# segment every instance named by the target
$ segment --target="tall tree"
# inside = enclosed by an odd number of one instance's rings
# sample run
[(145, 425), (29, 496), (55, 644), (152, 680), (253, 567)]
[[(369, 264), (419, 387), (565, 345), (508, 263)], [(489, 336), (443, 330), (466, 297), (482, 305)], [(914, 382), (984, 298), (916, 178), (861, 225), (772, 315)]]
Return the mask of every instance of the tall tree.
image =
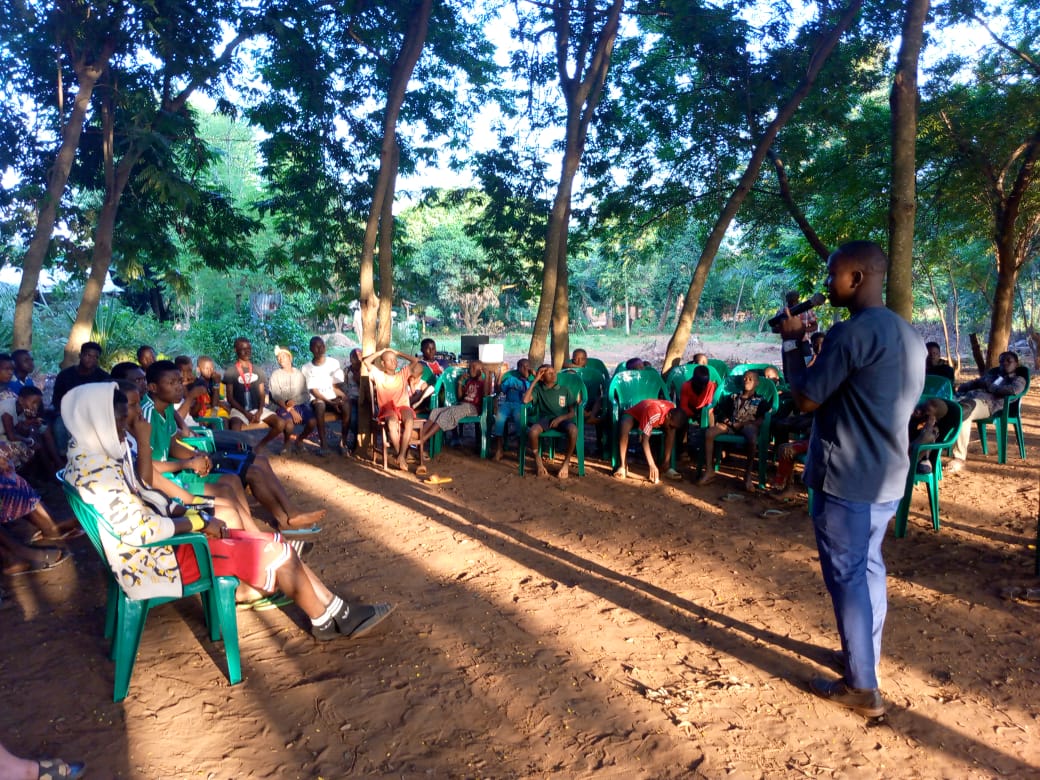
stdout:
[[(38, 200), (32, 238), (22, 260), (23, 273), (16, 299), (12, 348), (32, 348), (32, 313), (39, 277), (46, 258), (58, 212), (79, 144), (94, 89), (124, 37), (123, 25), (128, 14), (123, 2), (73, 2), (61, 0), (52, 7), (42, 8), (36, 3), (4, 2), (0, 16), (8, 63), (20, 65), (7, 72), (20, 87), (22, 99), (41, 98), (40, 114), (51, 119), (51, 134), (60, 139), (56, 152), (43, 168), (45, 187)], [(53, 70), (44, 64), (56, 65)]]
[(993, 368), (1010, 341), (1018, 276), (1025, 264), (1040, 254), (1040, 111), (1040, 56), (1033, 47), (1040, 33), (1034, 7), (1026, 3), (1012, 5), (1008, 10), (1010, 21), (1006, 35), (1017, 36), (1017, 44), (993, 34), (993, 46), (970, 68), (960, 56), (949, 57), (929, 86), (929, 99), (922, 109), (929, 119), (928, 132), (931, 154), (951, 211), (961, 219), (975, 223), (980, 233), (987, 234), (993, 250), (996, 274), (985, 364)]
[(794, 115), (801, 103), (810, 92), (816, 79), (831, 53), (858, 15), (862, 0), (852, 0), (831, 28), (819, 31), (803, 77), (791, 96), (780, 106), (775, 115), (759, 136), (743, 174), (719, 215), (702, 251), (688, 289), (681, 313), (667, 348), (664, 365), (668, 366), (682, 357), (689, 339), (700, 296), (715, 256), (729, 227), (756, 180), (770, 148), (780, 131)]
[(543, 363), (546, 337), (552, 324), (551, 352), (553, 365), (561, 367), (569, 351), (568, 337), (569, 323), (567, 242), (574, 182), (587, 141), (588, 132), (605, 86), (613, 49), (617, 37), (623, 0), (613, 0), (603, 8), (594, 0), (554, 0), (545, 12), (551, 15), (551, 28), (554, 38), (556, 71), (566, 106), (563, 147), (560, 174), (548, 221), (543, 259), (541, 294), (528, 356), (534, 366)]
[(929, 7), (929, 0), (909, 0), (906, 8), (896, 69), (890, 94), (892, 155), (889, 218), (889, 253), (890, 265), (887, 281), (887, 306), (908, 320), (912, 320), (913, 306), (912, 274), (915, 218), (917, 202), (916, 185), (917, 168), (916, 163), (917, 107), (919, 98), (917, 86), (918, 61), (923, 43), (923, 33)]

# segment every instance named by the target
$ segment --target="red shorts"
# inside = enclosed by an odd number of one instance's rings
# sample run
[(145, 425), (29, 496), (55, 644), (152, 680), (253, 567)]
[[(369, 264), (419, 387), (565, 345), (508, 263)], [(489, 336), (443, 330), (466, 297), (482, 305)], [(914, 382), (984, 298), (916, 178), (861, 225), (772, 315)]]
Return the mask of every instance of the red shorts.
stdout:
[[(292, 549), (279, 534), (252, 532), (241, 530), (229, 530), (229, 538), (207, 538), (212, 557), (214, 572), (217, 576), (233, 576), (259, 590), (270, 592), (275, 590), (275, 575), (277, 570), (292, 557)], [(189, 584), (198, 580), (200, 573), (193, 549), (189, 544), (175, 546), (175, 551), (183, 583)]]
[(377, 419), (380, 423), (384, 423), (391, 419), (395, 419), (400, 422), (403, 419), (402, 414), (406, 411), (411, 411), (411, 407), (407, 406), (399, 406), (389, 403), (380, 407)]

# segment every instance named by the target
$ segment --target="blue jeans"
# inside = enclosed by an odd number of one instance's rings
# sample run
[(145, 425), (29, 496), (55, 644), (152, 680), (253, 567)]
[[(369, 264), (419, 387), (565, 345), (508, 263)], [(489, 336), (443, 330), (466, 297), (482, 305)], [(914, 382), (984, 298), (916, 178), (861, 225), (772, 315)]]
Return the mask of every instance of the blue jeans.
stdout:
[(519, 431), (520, 425), (520, 410), (524, 407), (522, 403), (504, 401), (500, 401), (495, 417), (492, 435), (498, 437), (504, 436), (505, 427), (507, 420), (512, 422), (514, 435)]
[(887, 610), (886, 571), (881, 552), (882, 541), (898, 505), (898, 500), (875, 504), (849, 501), (819, 491), (814, 493), (812, 517), (824, 580), (832, 600), (846, 665), (845, 681), (853, 688), (874, 689), (878, 687), (877, 668), (880, 657), (882, 632)]

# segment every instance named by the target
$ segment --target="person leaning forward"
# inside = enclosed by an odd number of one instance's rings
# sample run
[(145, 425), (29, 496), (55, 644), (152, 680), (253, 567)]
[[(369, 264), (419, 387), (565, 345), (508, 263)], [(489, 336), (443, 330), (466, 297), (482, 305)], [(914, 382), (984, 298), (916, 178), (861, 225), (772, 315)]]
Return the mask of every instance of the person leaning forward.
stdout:
[(569, 475), (569, 463), (577, 442), (577, 427), (574, 421), (578, 399), (569, 387), (558, 384), (556, 371), (550, 365), (543, 365), (538, 369), (533, 382), (527, 390), (523, 398), (525, 404), (533, 404), (533, 421), (528, 428), (528, 444), (534, 453), (538, 477), (544, 477), (550, 475), (538, 454), (538, 440), (543, 431), (556, 430), (566, 433), (567, 447), (563, 463), (557, 475), (559, 479), (567, 479)]
[[(809, 683), (812, 693), (871, 718), (885, 713), (877, 675), (887, 603), (885, 570), (880, 547), (888, 524), (904, 492), (908, 467), (908, 421), (924, 385), (925, 346), (921, 338), (904, 319), (885, 307), (882, 292), (888, 259), (880, 246), (872, 242), (857, 241), (842, 245), (828, 258), (826, 287), (831, 305), (848, 309), (852, 317), (828, 330), (825, 348), (812, 366), (806, 367), (799, 348), (784, 347), (784, 370), (799, 411), (815, 413), (805, 468), (805, 483), (814, 492), (811, 511), (823, 575), (835, 612), (845, 671), (837, 680), (814, 679)], [(800, 342), (805, 327), (799, 317), (787, 316), (778, 329), (783, 340)]]

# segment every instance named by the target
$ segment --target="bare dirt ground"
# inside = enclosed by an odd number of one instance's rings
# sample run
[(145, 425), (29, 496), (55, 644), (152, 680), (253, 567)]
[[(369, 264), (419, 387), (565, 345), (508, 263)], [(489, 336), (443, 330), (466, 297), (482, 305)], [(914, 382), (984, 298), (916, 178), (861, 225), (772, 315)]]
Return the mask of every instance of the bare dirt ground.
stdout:
[(705, 778), (1040, 778), (1040, 603), (1007, 596), (1009, 586), (1040, 587), (1033, 573), (1040, 452), (1040, 388), (1026, 403), (1028, 458), (999, 465), (972, 443), (967, 472), (942, 484), (942, 530), (931, 531), (923, 488), (915, 495), (908, 538), (886, 540), (890, 604), (881, 673), (890, 713), (876, 724), (810, 696), (805, 681), (821, 673), (837, 640), (807, 515), (800, 504), (783, 517), (761, 517), (775, 503), (738, 490), (736, 464), (711, 486), (613, 481), (604, 463), (590, 460), (587, 476), (563, 482), (518, 476), (513, 452), (501, 464), (449, 449), (434, 462), (433, 472), (454, 481), (436, 487), (355, 459), (272, 459), (299, 505), (330, 510), (309, 561), (340, 593), (399, 605), (386, 628), (361, 641), (315, 644), (298, 609), (238, 613), (244, 682), (228, 686), (222, 647), (207, 640), (198, 603), (159, 608), (149, 618), (128, 699), (111, 703), (112, 666), (105, 655), (103, 565), (84, 540), (73, 541), (74, 561), (49, 573), (7, 580), (0, 661), (0, 740), (20, 754), (86, 759), (90, 778), (530, 778), (534, 777)]

